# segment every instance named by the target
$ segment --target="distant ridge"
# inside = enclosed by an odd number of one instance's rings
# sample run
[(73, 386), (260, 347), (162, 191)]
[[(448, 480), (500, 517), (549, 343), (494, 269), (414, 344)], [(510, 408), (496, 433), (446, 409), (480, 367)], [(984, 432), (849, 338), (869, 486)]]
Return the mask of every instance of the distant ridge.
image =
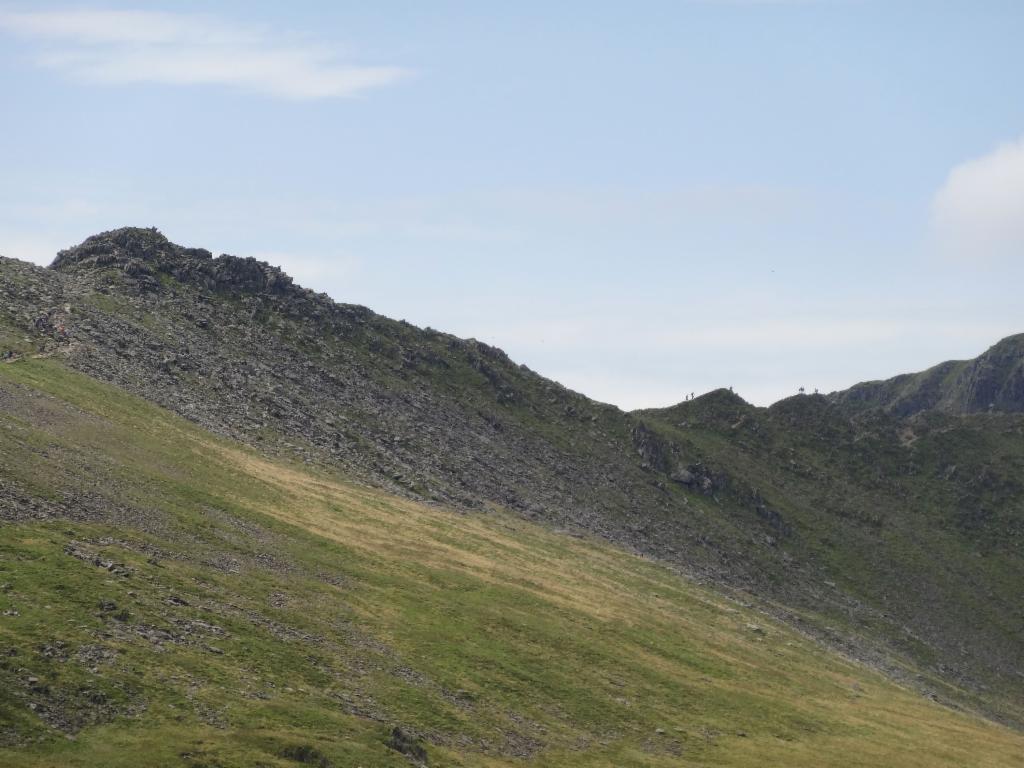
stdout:
[(953, 414), (977, 413), (991, 411), (1013, 413), (1024, 412), (1024, 333), (1002, 339), (977, 358), (963, 361), (947, 361), (920, 373), (901, 375), (887, 380), (860, 383), (847, 390), (830, 394), (828, 399), (854, 410), (878, 408), (898, 416), (907, 416), (927, 410), (936, 410)]

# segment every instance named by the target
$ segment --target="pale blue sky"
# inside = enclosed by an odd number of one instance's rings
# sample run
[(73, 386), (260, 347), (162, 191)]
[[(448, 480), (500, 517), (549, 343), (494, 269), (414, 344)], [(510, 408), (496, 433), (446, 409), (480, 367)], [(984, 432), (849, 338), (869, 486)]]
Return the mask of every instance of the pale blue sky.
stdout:
[(0, 3), (0, 253), (48, 264), (55, 251), (100, 230), (126, 225), (157, 226), (174, 241), (279, 262), (307, 286), (398, 318), (491, 342), (536, 370), (591, 396), (629, 408), (669, 404), (689, 393), (726, 385), (764, 405), (803, 386), (825, 391), (977, 353), (1002, 336), (1024, 330), (1024, 44), (1024, 2), (779, 1), (687, 2), (378, 2), (262, 2)]

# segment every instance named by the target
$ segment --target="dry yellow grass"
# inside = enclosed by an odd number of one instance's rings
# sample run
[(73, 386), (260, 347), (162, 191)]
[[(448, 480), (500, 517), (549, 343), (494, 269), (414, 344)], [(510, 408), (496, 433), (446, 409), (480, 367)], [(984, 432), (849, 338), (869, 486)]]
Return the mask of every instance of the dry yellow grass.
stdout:
[[(277, 464), (221, 444), (205, 446), (249, 476), (272, 485), (295, 500), (291, 505), (262, 507), (261, 512), (368, 554), (386, 568), (401, 568), (405, 563), (451, 571), (490, 584), (513, 585), (536, 598), (594, 620), (584, 630), (599, 633), (598, 623), (650, 628), (688, 638), (704, 657), (731, 669), (734, 679), (713, 679), (638, 646), (617, 649), (626, 658), (657, 673), (695, 686), (714, 685), (716, 697), (735, 695), (738, 701), (777, 699), (806, 717), (809, 731), (798, 739), (759, 734), (758, 711), (752, 711), (745, 734), (707, 732), (697, 764), (751, 766), (899, 766), (927, 768), (938, 766), (1024, 766), (1024, 739), (1022, 735), (967, 713), (955, 712), (899, 686), (867, 668), (835, 656), (794, 631), (710, 591), (685, 582), (680, 575), (597, 541), (571, 538), (498, 512), (488, 515), (468, 515), (416, 503)], [(640, 764), (687, 764), (685, 747), (680, 755), (663, 755), (641, 750), (631, 756)], [(539, 762), (603, 764), (562, 753)], [(673, 721), (671, 702), (656, 703), (665, 725)], [(816, 732), (815, 722), (832, 724)], [(744, 715), (741, 704), (736, 713), (738, 721)]]
[[(209, 621), (199, 606), (242, 606), (213, 617), (231, 630), (215, 641), (221, 653), (212, 655), (201, 646), (169, 647), (157, 655), (147, 641), (129, 637), (119, 645), (124, 685), (145, 694), (148, 708), (139, 718), (84, 729), (73, 743), (56, 740), (34, 749), (0, 750), (0, 766), (289, 765), (280, 755), (280, 744), (313, 743), (337, 765), (403, 765), (405, 759), (382, 746), (386, 726), (338, 707), (345, 696), (433, 738), (429, 747), (433, 766), (751, 766), (916, 768), (1024, 766), (1024, 735), (966, 713), (952, 711), (826, 650), (785, 626), (663, 567), (598, 541), (567, 536), (500, 511), (472, 515), (400, 499), (329, 474), (264, 458), (197, 429), (170, 414), (39, 360), (28, 366), (6, 366), (1, 375), (56, 398), (33, 398), (16, 419), (0, 421), (4, 471), (26, 485), (97, 483), (114, 500), (147, 505), (183, 527), (198, 547), (248, 546), (238, 526), (220, 531), (217, 514), (270, 532), (295, 571), (221, 573), (186, 557), (156, 566), (137, 556), (135, 583), (119, 586), (89, 563), (72, 562), (62, 551), (68, 536), (132, 535), (83, 525), (68, 534), (68, 524), (6, 526), (0, 563), (17, 562), (12, 595), (22, 595), (19, 621), (0, 624), (0, 639), (29, 655), (54, 633), (106, 625), (95, 617), (96, 600), (116, 589), (141, 622), (155, 625), (188, 610)], [(269, 614), (283, 636), (267, 633), (245, 617), (266, 614), (268, 596), (281, 592), (289, 601)], [(163, 595), (189, 593), (190, 608), (168, 607)], [(329, 567), (341, 579), (325, 583), (314, 575)], [(189, 702), (200, 702), (199, 715), (182, 713)], [(28, 604), (62, 612), (60, 621)], [(54, 671), (56, 686), (72, 665)], [(85, 633), (68, 643), (96, 642)]]

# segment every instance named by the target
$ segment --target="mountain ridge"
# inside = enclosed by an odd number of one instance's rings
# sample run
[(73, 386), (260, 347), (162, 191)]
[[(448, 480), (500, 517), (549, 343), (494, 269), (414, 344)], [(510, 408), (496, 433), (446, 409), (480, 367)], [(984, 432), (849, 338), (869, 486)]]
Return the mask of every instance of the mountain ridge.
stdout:
[[(207, 249), (175, 245), (156, 228), (125, 227), (91, 236), (80, 244), (60, 251), (48, 268), (61, 272), (117, 267), (135, 278), (141, 287), (155, 289), (160, 275), (215, 291), (236, 294), (286, 296), (310, 298), (326, 307), (342, 307), (370, 312), (366, 307), (335, 301), (325, 294), (298, 285), (279, 267), (254, 258), (222, 254), (216, 257)], [(903, 416), (935, 409), (957, 414), (993, 410), (1008, 412), (1024, 412), (1024, 332), (1005, 337), (975, 358), (943, 361), (922, 372), (901, 374), (888, 379), (858, 382), (846, 389), (828, 393), (827, 398), (856, 410), (875, 407)], [(508, 357), (501, 349), (477, 342), (500, 356)]]
[[(494, 347), (398, 322), (296, 286), (278, 269), (261, 262), (175, 246), (156, 231), (130, 228), (103, 233), (59, 254), (52, 270), (0, 260), (0, 347), (24, 356), (53, 355), (71, 368), (155, 402), (220, 435), (251, 445), (265, 454), (336, 469), (371, 485), (414, 499), (476, 511), (499, 508), (567, 530), (592, 534), (757, 602), (826, 643), (948, 702), (1020, 725), (1024, 681), (1019, 675), (1024, 617), (1013, 607), (1024, 578), (1020, 550), (1024, 525), (1024, 458), (1020, 449), (1021, 419), (1018, 413), (919, 410), (902, 416), (880, 399), (866, 403), (829, 395), (802, 395), (760, 409), (723, 389), (668, 408), (625, 413), (546, 380)], [(915, 582), (917, 594), (900, 588)]]
[(908, 416), (927, 410), (940, 410), (948, 413), (1007, 412), (1024, 412), (1024, 333), (1006, 337), (975, 358), (942, 362), (920, 373), (900, 375), (886, 380), (859, 383), (846, 390), (829, 394), (829, 398), (852, 409), (879, 408), (899, 416)]

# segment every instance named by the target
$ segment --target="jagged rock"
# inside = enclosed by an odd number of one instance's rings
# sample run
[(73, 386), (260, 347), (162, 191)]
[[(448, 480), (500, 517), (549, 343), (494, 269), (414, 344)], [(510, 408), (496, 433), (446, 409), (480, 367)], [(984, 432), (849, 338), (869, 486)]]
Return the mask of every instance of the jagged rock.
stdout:
[(295, 745), (284, 748), (281, 752), (281, 756), (287, 759), (306, 765), (311, 765), (317, 768), (332, 768), (333, 765), (331, 761), (317, 749), (309, 745)]
[(428, 765), (428, 754), (420, 739), (402, 729), (396, 725), (391, 731), (385, 743), (389, 748), (405, 755), (420, 765)]
[(669, 478), (676, 482), (685, 485), (691, 485), (695, 482), (695, 478), (694, 474), (685, 468), (680, 467), (673, 471)]

